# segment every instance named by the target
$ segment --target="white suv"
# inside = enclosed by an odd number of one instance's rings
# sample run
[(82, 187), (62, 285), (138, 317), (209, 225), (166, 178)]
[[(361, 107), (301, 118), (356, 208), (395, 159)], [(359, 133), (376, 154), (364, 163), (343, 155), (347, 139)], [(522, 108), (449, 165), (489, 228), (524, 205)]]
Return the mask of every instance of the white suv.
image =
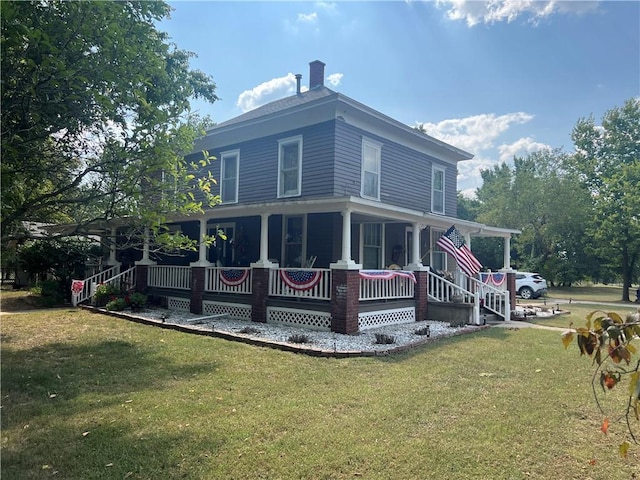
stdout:
[(516, 272), (516, 291), (519, 296), (524, 299), (530, 299), (539, 297), (547, 293), (547, 282), (542, 276), (536, 273), (524, 272)]

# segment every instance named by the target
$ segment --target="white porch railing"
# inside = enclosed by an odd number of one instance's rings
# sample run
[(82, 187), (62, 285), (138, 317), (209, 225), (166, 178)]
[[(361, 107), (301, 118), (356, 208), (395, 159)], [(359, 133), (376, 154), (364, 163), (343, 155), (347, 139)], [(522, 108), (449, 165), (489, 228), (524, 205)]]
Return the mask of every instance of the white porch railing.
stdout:
[(187, 266), (168, 266), (152, 265), (148, 267), (148, 281), (147, 285), (152, 287), (180, 289), (189, 290), (191, 287), (191, 267)]
[(205, 275), (205, 292), (252, 294), (252, 269), (249, 267), (235, 267), (231, 268), (221, 267), (207, 267)]
[(504, 318), (505, 321), (510, 321), (510, 316), (511, 312), (509, 291), (505, 289), (500, 289), (474, 278), (469, 278), (474, 290), (478, 292), (479, 298), (483, 299), (485, 308)]
[(414, 298), (415, 288), (415, 279), (407, 276), (401, 276), (395, 275), (390, 278), (384, 276), (380, 278), (360, 278), (359, 300), (379, 300), (408, 298)]
[[(98, 284), (105, 283), (109, 279), (115, 276), (119, 273), (120, 268), (118, 264), (82, 280), (72, 280), (72, 305), (76, 306), (82, 302), (87, 300), (92, 297)], [(83, 282), (81, 288), (75, 290), (73, 285), (77, 282)]]
[(331, 300), (331, 269), (280, 268), (270, 270), (269, 281), (269, 295), (274, 296), (326, 300)]
[(474, 303), (474, 293), (430, 271), (428, 273), (428, 295), (430, 300), (442, 302)]

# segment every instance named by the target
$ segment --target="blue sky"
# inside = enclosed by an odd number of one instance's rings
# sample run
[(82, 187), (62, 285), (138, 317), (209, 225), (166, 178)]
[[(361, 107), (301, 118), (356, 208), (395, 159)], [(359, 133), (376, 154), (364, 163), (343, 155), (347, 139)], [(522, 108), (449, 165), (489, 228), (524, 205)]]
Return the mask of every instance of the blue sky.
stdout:
[(413, 1), (263, 2), (170, 2), (174, 10), (170, 19), (159, 25), (179, 47), (196, 53), (191, 66), (213, 76), (221, 100), (212, 105), (195, 101), (192, 107), (219, 123), (263, 104), (295, 93), (295, 73), (302, 73), (302, 85), (309, 85), (309, 62), (317, 59), (325, 62), (325, 85), (408, 125), (425, 124), (428, 133), (476, 155), (473, 160), (459, 163), (458, 188), (468, 194), (481, 185), (479, 170), (547, 146), (572, 151), (571, 130), (578, 119), (593, 115), (598, 122), (606, 111), (640, 95), (640, 2), (608, 2), (499, 0), (491, 2), (440, 0), (432, 2)]

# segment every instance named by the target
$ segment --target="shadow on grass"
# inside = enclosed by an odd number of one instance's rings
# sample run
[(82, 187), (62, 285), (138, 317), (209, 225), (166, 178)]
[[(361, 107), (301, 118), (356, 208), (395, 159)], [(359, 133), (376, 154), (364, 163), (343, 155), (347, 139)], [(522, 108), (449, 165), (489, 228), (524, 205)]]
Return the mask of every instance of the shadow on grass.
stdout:
[[(14, 350), (4, 343), (2, 354), (2, 396), (3, 404), (2, 427), (9, 428), (45, 411), (55, 415), (72, 415), (98, 407), (89, 401), (75, 401), (79, 395), (101, 399), (100, 407), (113, 403), (123, 402), (122, 396), (145, 390), (162, 388), (167, 382), (190, 378), (197, 373), (215, 371), (215, 364), (177, 364), (171, 359), (152, 349), (145, 349), (129, 342), (116, 340), (86, 345), (76, 345), (61, 343), (54, 343), (25, 350)], [(20, 410), (19, 415), (13, 416), (14, 408)]]
[[(216, 371), (216, 363), (196, 364), (177, 363), (154, 346), (147, 347), (124, 341), (116, 340), (82, 345), (55, 343), (24, 350), (16, 350), (3, 343), (2, 358), (2, 478), (46, 478), (55, 474), (55, 478), (170, 478), (180, 470), (181, 459), (175, 457), (175, 444), (190, 442), (185, 433), (156, 428), (144, 434), (144, 422), (137, 427), (133, 418), (109, 416), (115, 406), (128, 406), (129, 399), (138, 392), (174, 388), (176, 383), (189, 381), (195, 375)], [(214, 450), (220, 446), (212, 433), (210, 448)], [(82, 428), (90, 429), (91, 433), (83, 437)]]

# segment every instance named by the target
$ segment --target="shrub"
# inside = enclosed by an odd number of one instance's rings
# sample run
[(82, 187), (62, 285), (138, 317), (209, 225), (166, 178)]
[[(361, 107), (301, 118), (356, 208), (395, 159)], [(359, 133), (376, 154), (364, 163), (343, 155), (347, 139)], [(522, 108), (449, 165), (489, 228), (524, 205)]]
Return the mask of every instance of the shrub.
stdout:
[(311, 341), (310, 337), (304, 334), (293, 334), (288, 338), (288, 342), (293, 343), (301, 344), (310, 343)]
[(109, 301), (106, 305), (106, 309), (112, 311), (120, 311), (124, 310), (127, 306), (127, 301), (123, 298), (119, 297)]
[(36, 300), (37, 305), (45, 307), (50, 307), (64, 303), (65, 299), (62, 283), (57, 280), (44, 280), (31, 290), (31, 292), (39, 296)]
[(376, 340), (375, 343), (378, 344), (391, 344), (395, 343), (395, 336), (381, 333), (376, 333), (375, 336)]
[(131, 294), (125, 298), (132, 310), (140, 309), (146, 305), (147, 301), (147, 296), (143, 294), (135, 292)]

